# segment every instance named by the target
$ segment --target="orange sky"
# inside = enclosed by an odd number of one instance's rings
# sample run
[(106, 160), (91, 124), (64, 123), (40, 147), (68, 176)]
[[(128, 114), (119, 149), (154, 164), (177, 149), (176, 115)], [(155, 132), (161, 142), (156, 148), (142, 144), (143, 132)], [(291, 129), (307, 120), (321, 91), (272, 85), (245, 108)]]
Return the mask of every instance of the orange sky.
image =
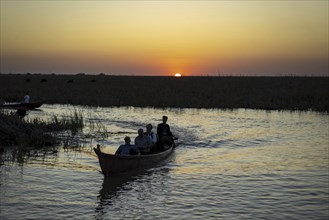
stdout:
[(328, 75), (328, 1), (13, 1), (1, 0), (1, 30), (0, 34), (1, 66), (1, 73), (81, 73), (97, 74), (101, 72), (108, 74), (143, 75), (172, 75), (179, 71), (183, 75)]

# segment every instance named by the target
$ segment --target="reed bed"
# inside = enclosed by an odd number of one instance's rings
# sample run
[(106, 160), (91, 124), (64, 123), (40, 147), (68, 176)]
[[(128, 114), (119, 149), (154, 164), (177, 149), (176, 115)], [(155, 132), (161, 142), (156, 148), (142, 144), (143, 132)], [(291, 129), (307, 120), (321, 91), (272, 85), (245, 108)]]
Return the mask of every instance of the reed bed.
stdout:
[[(64, 115), (60, 117), (56, 116), (53, 116), (49, 119), (45, 121), (38, 118), (30, 119), (26, 119), (15, 114), (4, 111), (0, 111), (0, 165), (5, 161), (11, 160), (23, 163), (31, 159), (36, 159), (45, 158), (45, 156), (51, 154), (56, 155), (59, 142), (63, 138), (61, 136), (63, 132), (73, 134), (81, 130), (84, 127), (82, 114), (76, 111), (71, 115)], [(72, 134), (70, 139), (74, 139)]]
[(14, 114), (6, 112), (0, 111), (0, 145), (5, 146), (11, 146), (13, 145), (26, 148), (31, 147), (35, 147), (40, 148), (46, 146), (54, 146), (57, 141), (56, 132), (61, 131), (69, 130), (73, 132), (77, 132), (83, 128), (83, 119), (82, 115), (77, 112), (74, 112), (73, 116), (69, 116), (61, 117), (60, 119), (56, 116), (51, 117), (48, 121), (44, 121), (37, 118), (33, 119), (25, 119)]
[(122, 106), (149, 107), (206, 108), (216, 108), (227, 109), (240, 108), (286, 110), (309, 110), (329, 112), (329, 77), (186, 77), (176, 78), (172, 77), (130, 76), (86, 75), (81, 74), (75, 75), (11, 74), (0, 74), (0, 97), (4, 101), (20, 101), (27, 90), (30, 94), (33, 101), (44, 100), (49, 104), (66, 104), (96, 106)]

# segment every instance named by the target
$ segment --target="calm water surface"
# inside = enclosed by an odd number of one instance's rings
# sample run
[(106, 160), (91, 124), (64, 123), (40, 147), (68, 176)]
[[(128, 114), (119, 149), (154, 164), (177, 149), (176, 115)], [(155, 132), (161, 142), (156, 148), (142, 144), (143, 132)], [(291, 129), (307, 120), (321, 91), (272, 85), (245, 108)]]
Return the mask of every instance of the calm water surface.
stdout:
[[(35, 151), (32, 157), (22, 163), (12, 161), (10, 152), (3, 154), (0, 169), (0, 219), (190, 219), (328, 219), (329, 193), (328, 179), (329, 115), (311, 112), (302, 112), (247, 110), (242, 109), (231, 111), (216, 110), (129, 108), (87, 108), (58, 105), (44, 105), (41, 111), (31, 111), (28, 118), (40, 117), (46, 119), (53, 115), (71, 114), (77, 108), (84, 116), (86, 126), (77, 139), (65, 141), (70, 147), (59, 146), (57, 154), (51, 151)], [(98, 161), (91, 148), (97, 144), (101, 144), (105, 152), (113, 153), (126, 135), (135, 137), (137, 129), (147, 123), (158, 124), (163, 114), (169, 116), (169, 123), (174, 134), (179, 137), (179, 145), (172, 156), (165, 164), (138, 174), (121, 176), (104, 179), (100, 171)], [(75, 151), (74, 145), (83, 146)]]

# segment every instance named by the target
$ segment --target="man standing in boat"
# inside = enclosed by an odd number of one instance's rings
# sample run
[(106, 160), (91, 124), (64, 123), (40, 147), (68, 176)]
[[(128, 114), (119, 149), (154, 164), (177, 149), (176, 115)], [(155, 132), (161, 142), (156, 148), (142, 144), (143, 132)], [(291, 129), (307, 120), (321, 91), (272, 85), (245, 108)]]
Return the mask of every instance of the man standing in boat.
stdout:
[(167, 123), (168, 118), (167, 116), (163, 116), (162, 119), (162, 123), (158, 124), (157, 129), (157, 133), (159, 140), (160, 143), (170, 145), (173, 143), (173, 135), (170, 130), (170, 126)]
[(126, 136), (124, 139), (125, 143), (124, 145), (120, 145), (116, 152), (114, 153), (117, 155), (140, 155), (140, 153), (139, 149), (135, 146), (130, 144), (131, 140), (129, 136)]
[(146, 135), (144, 135), (144, 132), (142, 128), (141, 128), (139, 129), (138, 130), (138, 135), (135, 139), (135, 146), (140, 150), (141, 154), (149, 154), (151, 151), (151, 147), (153, 146), (152, 141), (150, 137)]
[(24, 97), (24, 103), (29, 103), (30, 101), (29, 91), (28, 93), (27, 91)]

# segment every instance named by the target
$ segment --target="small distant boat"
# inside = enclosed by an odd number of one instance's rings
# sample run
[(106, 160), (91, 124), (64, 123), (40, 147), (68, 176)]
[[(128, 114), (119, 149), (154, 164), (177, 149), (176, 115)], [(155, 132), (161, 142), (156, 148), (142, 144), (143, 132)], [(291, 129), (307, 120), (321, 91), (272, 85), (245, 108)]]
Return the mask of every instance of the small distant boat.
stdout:
[(163, 161), (170, 156), (173, 151), (175, 145), (174, 142), (171, 146), (167, 146), (167, 150), (157, 153), (153, 154), (141, 155), (119, 155), (109, 154), (101, 152), (99, 144), (94, 150), (98, 157), (100, 166), (103, 174), (106, 176), (113, 174), (125, 173), (142, 169), (150, 168)]
[(18, 109), (25, 110), (30, 110), (38, 108), (42, 106), (43, 104), (42, 100), (37, 102), (23, 103), (5, 103), (0, 106), (0, 108)]

